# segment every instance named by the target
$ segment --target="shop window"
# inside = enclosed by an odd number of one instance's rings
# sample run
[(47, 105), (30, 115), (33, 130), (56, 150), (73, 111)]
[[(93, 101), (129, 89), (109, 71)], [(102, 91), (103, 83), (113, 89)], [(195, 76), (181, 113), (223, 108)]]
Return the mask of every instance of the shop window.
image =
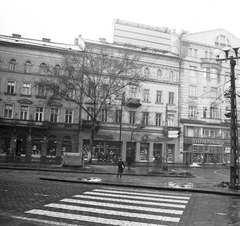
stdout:
[(147, 143), (141, 143), (140, 146), (140, 154), (139, 159), (140, 157), (139, 161), (142, 162), (146, 162), (148, 161), (149, 149), (149, 144)]
[(39, 134), (35, 134), (32, 139), (32, 151), (34, 155), (40, 155), (41, 153), (42, 140), (42, 136)]
[(64, 138), (63, 136), (62, 147), (62, 152), (72, 152), (72, 140), (70, 136), (65, 136)]
[(11, 134), (6, 132), (5, 132), (1, 134), (1, 146), (0, 153), (2, 153), (8, 156), (9, 154), (10, 156), (10, 148), (11, 138)]
[(47, 153), (48, 157), (51, 157), (56, 156), (57, 142), (57, 137), (53, 135), (50, 135), (48, 138), (47, 149)]

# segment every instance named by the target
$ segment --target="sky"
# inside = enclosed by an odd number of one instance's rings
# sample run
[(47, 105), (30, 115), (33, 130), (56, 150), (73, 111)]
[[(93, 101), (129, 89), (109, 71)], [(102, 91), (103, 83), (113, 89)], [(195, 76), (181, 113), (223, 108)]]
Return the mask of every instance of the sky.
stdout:
[(240, 13), (240, 0), (231, 0), (227, 1), (223, 0), (40, 0), (0, 0), (0, 34), (11, 36), (13, 33), (20, 34), (25, 38), (31, 38), (36, 39), (49, 38), (54, 42), (73, 44), (74, 39), (80, 35), (84, 38), (94, 40), (101, 38), (106, 38), (108, 42), (112, 42), (113, 30), (112, 24), (114, 19), (119, 19), (159, 27), (166, 27), (170, 29), (176, 29), (177, 33), (183, 30), (190, 32), (198, 32), (215, 29), (223, 28), (240, 39), (240, 27), (239, 23)]

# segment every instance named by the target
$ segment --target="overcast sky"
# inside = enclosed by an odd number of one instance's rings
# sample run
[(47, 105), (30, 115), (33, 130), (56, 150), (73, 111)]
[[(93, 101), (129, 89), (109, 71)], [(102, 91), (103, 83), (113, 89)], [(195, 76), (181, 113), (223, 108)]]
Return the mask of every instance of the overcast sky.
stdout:
[(182, 29), (192, 32), (196, 32), (214, 29), (223, 28), (240, 39), (240, 26), (239, 22), (240, 14), (240, 0), (234, 0), (227, 1), (223, 0), (66, 0), (13, 0), (9, 1), (5, 0), (0, 0), (0, 35), (12, 35), (12, 33), (20, 34), (26, 38), (32, 38), (36, 39), (49, 38), (54, 42), (73, 43), (74, 38), (81, 34), (83, 38), (98, 40), (98, 38), (106, 38), (109, 42), (112, 38), (112, 23), (114, 19), (120, 19), (143, 24), (161, 27), (165, 27), (179, 31)]

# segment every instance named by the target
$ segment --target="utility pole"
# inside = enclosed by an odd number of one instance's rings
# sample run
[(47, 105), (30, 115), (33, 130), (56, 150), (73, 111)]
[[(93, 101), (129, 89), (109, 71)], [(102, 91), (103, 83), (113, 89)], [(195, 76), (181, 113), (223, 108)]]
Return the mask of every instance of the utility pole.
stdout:
[(233, 49), (235, 53), (236, 57), (231, 56), (229, 59), (228, 54), (229, 50), (224, 50), (226, 57), (225, 59), (217, 59), (217, 61), (225, 61), (230, 60), (231, 74), (231, 85), (230, 89), (231, 99), (231, 124), (230, 128), (231, 134), (231, 148), (230, 169), (230, 184), (231, 188), (237, 188), (239, 185), (239, 163), (238, 142), (238, 138), (237, 117), (237, 107), (236, 96), (235, 75), (235, 71), (236, 60), (234, 59), (239, 59), (238, 54), (238, 49), (240, 48), (233, 48)]
[(120, 122), (119, 135), (119, 139), (120, 153), (119, 153), (121, 157), (122, 152), (121, 154), (122, 150), (121, 138), (122, 132), (122, 119), (123, 105), (125, 102), (125, 92), (126, 92), (125, 90), (122, 94), (121, 101), (120, 117)]
[(168, 106), (166, 103), (165, 118), (165, 123), (164, 128), (165, 140), (164, 145), (165, 147), (164, 146), (163, 162), (163, 168), (161, 169), (166, 170), (168, 170)]

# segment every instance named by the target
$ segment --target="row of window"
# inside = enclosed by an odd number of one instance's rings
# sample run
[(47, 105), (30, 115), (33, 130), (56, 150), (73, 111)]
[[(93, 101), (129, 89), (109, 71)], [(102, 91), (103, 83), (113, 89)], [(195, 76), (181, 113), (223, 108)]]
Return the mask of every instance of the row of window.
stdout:
[[(6, 93), (9, 94), (15, 94), (16, 92), (16, 81), (8, 81), (7, 84)], [(26, 95), (31, 95), (31, 83), (28, 82), (24, 82), (22, 83), (21, 94)], [(146, 102), (150, 102), (150, 90), (148, 89), (144, 89), (143, 92), (143, 101)], [(156, 103), (163, 103), (162, 96), (163, 95), (162, 91), (156, 91)], [(39, 96), (45, 96), (46, 94), (46, 88), (43, 86), (38, 86), (38, 91), (37, 91)], [(136, 98), (137, 94), (137, 90), (136, 87), (131, 87), (130, 92), (130, 97), (132, 98)], [(174, 104), (174, 92), (169, 92), (168, 101), (169, 104)]]
[[(51, 70), (49, 65), (48, 64), (43, 62), (44, 63), (40, 63), (39, 68), (39, 74), (47, 74), (49, 70)], [(24, 64), (24, 73), (28, 73), (26, 74), (32, 73), (33, 63), (32, 61), (26, 61)], [(17, 68), (18, 63), (16, 59), (11, 59), (9, 62), (9, 71), (14, 72), (18, 69)], [(61, 70), (61, 66), (58, 64), (57, 64), (53, 67), (53, 71), (55, 75), (59, 75)]]
[[(222, 115), (221, 109), (214, 107), (210, 107), (210, 109), (208, 113), (208, 109), (207, 107), (203, 107), (202, 117), (205, 118), (217, 119), (221, 119), (221, 113)], [(190, 104), (189, 109), (189, 117), (192, 118), (196, 118), (198, 113), (197, 107), (196, 105), (192, 106)]]
[[(161, 69), (157, 69), (156, 74), (156, 79), (159, 81), (165, 81), (174, 82), (178, 82), (178, 76), (176, 71), (170, 70), (168, 73), (163, 73), (163, 70)], [(149, 70), (151, 69), (147, 67), (145, 69), (144, 67), (143, 75), (145, 79), (151, 79), (149, 78), (154, 77), (154, 76), (155, 75), (150, 72), (154, 70), (154, 69)], [(165, 74), (165, 76), (163, 75)]]
[(212, 138), (230, 138), (230, 131), (229, 129), (225, 129), (207, 128), (193, 127), (187, 126), (185, 130), (185, 135), (189, 137), (195, 137)]
[[(44, 108), (42, 107), (36, 107), (35, 110), (35, 115), (34, 119), (32, 115), (31, 118), (29, 114), (30, 107), (27, 105), (22, 105), (21, 104), (19, 113), (20, 113), (19, 119), (24, 120), (28, 120), (43, 121), (47, 119), (45, 118), (44, 117)], [(14, 105), (12, 104), (5, 104), (4, 109), (4, 118), (8, 118), (12, 119), (14, 116)], [(59, 114), (60, 112), (58, 108), (51, 108), (50, 118), (46, 120), (49, 120), (54, 123), (59, 122)], [(69, 109), (65, 109), (65, 123), (69, 124), (73, 123), (73, 110)], [(15, 116), (17, 116), (16, 113)]]
[[(21, 104), (19, 114), (20, 112), (19, 119), (24, 120), (29, 120), (41, 121), (48, 120), (53, 123), (55, 123), (59, 122), (60, 110), (57, 108), (51, 108), (50, 111), (50, 118), (48, 118), (44, 117), (44, 107), (36, 107), (35, 110), (35, 115), (34, 119), (32, 115), (31, 118), (29, 114), (30, 107), (27, 105), (22, 105)], [(5, 104), (4, 109), (4, 118), (7, 118), (12, 119), (14, 116), (14, 105), (12, 104)], [(69, 109), (65, 109), (65, 123), (69, 124), (73, 123), (74, 118), (74, 114), (73, 110)], [(107, 122), (111, 119), (112, 121), (112, 117), (109, 117), (110, 112), (107, 110), (103, 109), (100, 116), (100, 120), (103, 122)], [(140, 122), (136, 122), (138, 117), (137, 113), (133, 111), (129, 111), (131, 112), (128, 112), (129, 116), (129, 124), (133, 125)], [(150, 123), (150, 116), (149, 112), (143, 112), (142, 115), (142, 121), (145, 125), (149, 125)], [(162, 113), (155, 113), (155, 126), (162, 126)], [(119, 124), (121, 123), (121, 112), (120, 110), (116, 110), (115, 115), (115, 122)], [(168, 116), (168, 126), (174, 126), (174, 115), (170, 114)], [(93, 108), (89, 107), (88, 108), (87, 110), (91, 113), (93, 113)], [(88, 114), (87, 119), (87, 120), (91, 120), (90, 116)], [(15, 116), (17, 117), (16, 113)]]

